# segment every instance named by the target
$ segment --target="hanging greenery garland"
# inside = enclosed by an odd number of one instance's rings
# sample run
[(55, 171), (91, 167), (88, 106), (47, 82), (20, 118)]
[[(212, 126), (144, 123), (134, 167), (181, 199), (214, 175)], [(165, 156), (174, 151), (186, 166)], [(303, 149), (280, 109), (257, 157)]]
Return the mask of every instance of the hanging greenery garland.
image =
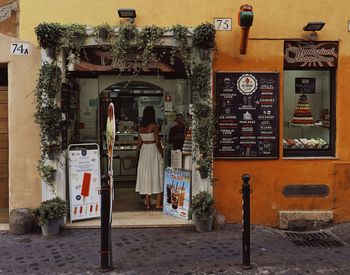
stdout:
[[(208, 22), (200, 25), (193, 30), (183, 25), (175, 25), (171, 28), (164, 28), (153, 25), (144, 27), (140, 31), (134, 24), (125, 24), (117, 27), (113, 27), (107, 24), (102, 24), (94, 28), (93, 35), (97, 36), (106, 41), (100, 47), (110, 52), (112, 59), (116, 60), (132, 52), (136, 52), (137, 56), (132, 71), (136, 75), (142, 67), (153, 61), (157, 62), (161, 57), (155, 47), (161, 47), (161, 40), (166, 31), (172, 31), (175, 43), (171, 50), (170, 60), (173, 65), (176, 57), (183, 61), (187, 75), (191, 82), (191, 89), (194, 101), (194, 126), (193, 133), (195, 144), (195, 152), (194, 159), (196, 163), (196, 167), (199, 171), (204, 170), (210, 174), (212, 167), (213, 140), (215, 140), (215, 123), (212, 110), (211, 89), (211, 68), (210, 57), (200, 61), (194, 56), (194, 52), (203, 49), (210, 52), (215, 46), (215, 27)], [(42, 23), (36, 29), (39, 44), (42, 48), (47, 45), (54, 46), (57, 52), (65, 49), (68, 53), (69, 62), (79, 62), (79, 58), (87, 38), (86, 26), (76, 24), (66, 25)], [(58, 141), (48, 134), (46, 127), (42, 122), (49, 119), (46, 115), (49, 111), (40, 103), (37, 107), (36, 122), (41, 126), (42, 146), (44, 155), (49, 141)], [(49, 94), (49, 86), (52, 85), (59, 89), (58, 84), (61, 80), (56, 77), (46, 80), (52, 84), (42, 88)], [(50, 104), (50, 113), (60, 122), (60, 111), (57, 106)], [(46, 75), (47, 65), (44, 65), (39, 78), (37, 89), (39, 94), (41, 82), (40, 78)], [(58, 123), (53, 123), (53, 127), (58, 130)], [(119, 68), (121, 73), (127, 68)], [(40, 102), (41, 95), (36, 102)]]

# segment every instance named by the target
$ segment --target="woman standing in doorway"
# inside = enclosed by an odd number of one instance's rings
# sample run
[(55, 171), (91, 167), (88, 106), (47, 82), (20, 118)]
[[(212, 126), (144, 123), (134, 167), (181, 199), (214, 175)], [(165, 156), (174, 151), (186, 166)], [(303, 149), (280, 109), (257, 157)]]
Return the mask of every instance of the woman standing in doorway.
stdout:
[(163, 178), (164, 169), (163, 154), (158, 133), (158, 127), (155, 121), (155, 109), (151, 106), (147, 106), (143, 112), (143, 116), (139, 132), (138, 143), (138, 149), (140, 149), (137, 173), (136, 191), (145, 196), (147, 210), (151, 210), (151, 194), (157, 194), (157, 201), (156, 208), (161, 210), (162, 206)]

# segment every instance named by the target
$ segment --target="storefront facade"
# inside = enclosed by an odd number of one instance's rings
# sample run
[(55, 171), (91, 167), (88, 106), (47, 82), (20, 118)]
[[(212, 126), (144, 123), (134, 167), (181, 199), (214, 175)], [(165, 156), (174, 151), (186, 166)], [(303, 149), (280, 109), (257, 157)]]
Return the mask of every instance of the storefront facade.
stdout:
[[(238, 75), (272, 73), (276, 81), (274, 103), (274, 139), (270, 139), (275, 147), (272, 158), (260, 158), (248, 156), (252, 150), (239, 157), (230, 155), (217, 157), (214, 161), (213, 182), (213, 191), (218, 212), (223, 213), (229, 222), (241, 222), (241, 193), (242, 175), (248, 173), (251, 177), (251, 184), (253, 191), (251, 195), (251, 211), (252, 223), (278, 226), (279, 212), (285, 210), (324, 210), (333, 211), (335, 223), (348, 220), (348, 172), (350, 168), (350, 149), (348, 143), (350, 136), (347, 126), (350, 116), (347, 112), (350, 100), (347, 94), (347, 83), (349, 51), (345, 46), (348, 39), (348, 19), (342, 11), (349, 5), (345, 0), (335, 6), (330, 0), (321, 4), (316, 0), (301, 4), (291, 1), (283, 2), (275, 0), (267, 5), (258, 1), (251, 1), (254, 13), (254, 21), (250, 31), (246, 55), (240, 55), (240, 44), (241, 32), (236, 20), (241, 3), (223, 2), (219, 5), (210, 1), (202, 1), (193, 5), (179, 1), (172, 2), (163, 7), (161, 1), (156, 2), (151, 6), (144, 3), (125, 1), (116, 5), (111, 1), (101, 4), (84, 5), (83, 0), (73, 4), (69, 1), (52, 2), (48, 8), (45, 1), (39, 1), (34, 5), (28, 0), (20, 1), (20, 20), (19, 39), (37, 44), (33, 28), (43, 22), (78, 23), (93, 26), (106, 22), (112, 25), (118, 25), (117, 9), (131, 7), (135, 9), (137, 14), (135, 23), (138, 28), (148, 25), (170, 26), (176, 24), (195, 26), (203, 22), (213, 22), (214, 18), (232, 18), (232, 31), (216, 31), (216, 47), (212, 67), (213, 100), (218, 94), (220, 74), (228, 73), (236, 87)], [(316, 44), (325, 41), (334, 43), (338, 46), (334, 56), (338, 62), (334, 66), (318, 64), (313, 67), (289, 69), (285, 64), (287, 42), (296, 43), (304, 39), (309, 41), (309, 32), (302, 30), (306, 23), (320, 20), (326, 23), (322, 30), (317, 32)], [(329, 126), (320, 133), (303, 134), (292, 132), (299, 128), (288, 129), (300, 96), (305, 93), (314, 118), (314, 123), (328, 120)], [(11, 141), (13, 137), (10, 130), (10, 172), (9, 176), (10, 188), (10, 197), (18, 198), (17, 190), (28, 181), (26, 174), (36, 172), (32, 165), (24, 168), (23, 175), (16, 175), (15, 166), (22, 162), (18, 155), (11, 153)], [(317, 149), (290, 151), (287, 145), (283, 146), (283, 140), (321, 138), (329, 145)], [(288, 188), (297, 185), (307, 187), (318, 185), (325, 192), (308, 193), (298, 192), (288, 196)], [(29, 196), (9, 202), (11, 208), (24, 207), (39, 203), (40, 199)], [(13, 91), (14, 96), (9, 108), (13, 113), (20, 112), (14, 103), (21, 94), (18, 89)], [(34, 158), (38, 156), (39, 146), (28, 146), (22, 149)], [(26, 119), (28, 135), (35, 126), (30, 115)], [(104, 88), (117, 83), (104, 77)], [(296, 86), (300, 89), (310, 88), (314, 93), (296, 92)], [(9, 81), (15, 81), (15, 71), (9, 71)], [(27, 105), (20, 108), (33, 112), (35, 106)], [(36, 140), (33, 144), (38, 144), (39, 136), (30, 135)], [(269, 152), (269, 145), (265, 142), (265, 152)], [(325, 111), (320, 120), (320, 108)], [(30, 192), (34, 194), (39, 189), (33, 188)], [(33, 77), (31, 86), (35, 84), (36, 77)], [(215, 106), (212, 111), (218, 114)], [(243, 112), (253, 113), (248, 109)], [(328, 126), (326, 123), (318, 126)]]

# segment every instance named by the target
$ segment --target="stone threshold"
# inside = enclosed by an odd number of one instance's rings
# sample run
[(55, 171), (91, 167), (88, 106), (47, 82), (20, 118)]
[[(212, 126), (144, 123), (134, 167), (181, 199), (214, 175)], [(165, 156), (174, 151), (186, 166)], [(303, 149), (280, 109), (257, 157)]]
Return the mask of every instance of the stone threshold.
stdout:
[[(112, 218), (112, 228), (146, 228), (169, 227), (181, 227), (194, 226), (193, 220), (186, 220), (178, 218), (165, 215), (161, 212), (155, 211), (151, 211), (149, 212), (117, 212), (113, 213)], [(101, 223), (100, 218), (96, 219), (93, 219), (81, 221), (77, 221), (70, 223), (65, 224), (63, 227), (68, 229), (81, 228), (100, 228)]]
[(0, 231), (9, 231), (9, 224), (7, 223), (0, 223)]

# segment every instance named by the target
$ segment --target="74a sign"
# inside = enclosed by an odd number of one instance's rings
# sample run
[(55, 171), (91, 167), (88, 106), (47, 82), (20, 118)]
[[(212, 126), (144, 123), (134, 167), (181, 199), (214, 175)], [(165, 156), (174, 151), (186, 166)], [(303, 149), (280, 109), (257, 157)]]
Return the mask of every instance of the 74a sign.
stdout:
[(13, 55), (29, 55), (29, 44), (27, 43), (11, 43), (10, 53)]

